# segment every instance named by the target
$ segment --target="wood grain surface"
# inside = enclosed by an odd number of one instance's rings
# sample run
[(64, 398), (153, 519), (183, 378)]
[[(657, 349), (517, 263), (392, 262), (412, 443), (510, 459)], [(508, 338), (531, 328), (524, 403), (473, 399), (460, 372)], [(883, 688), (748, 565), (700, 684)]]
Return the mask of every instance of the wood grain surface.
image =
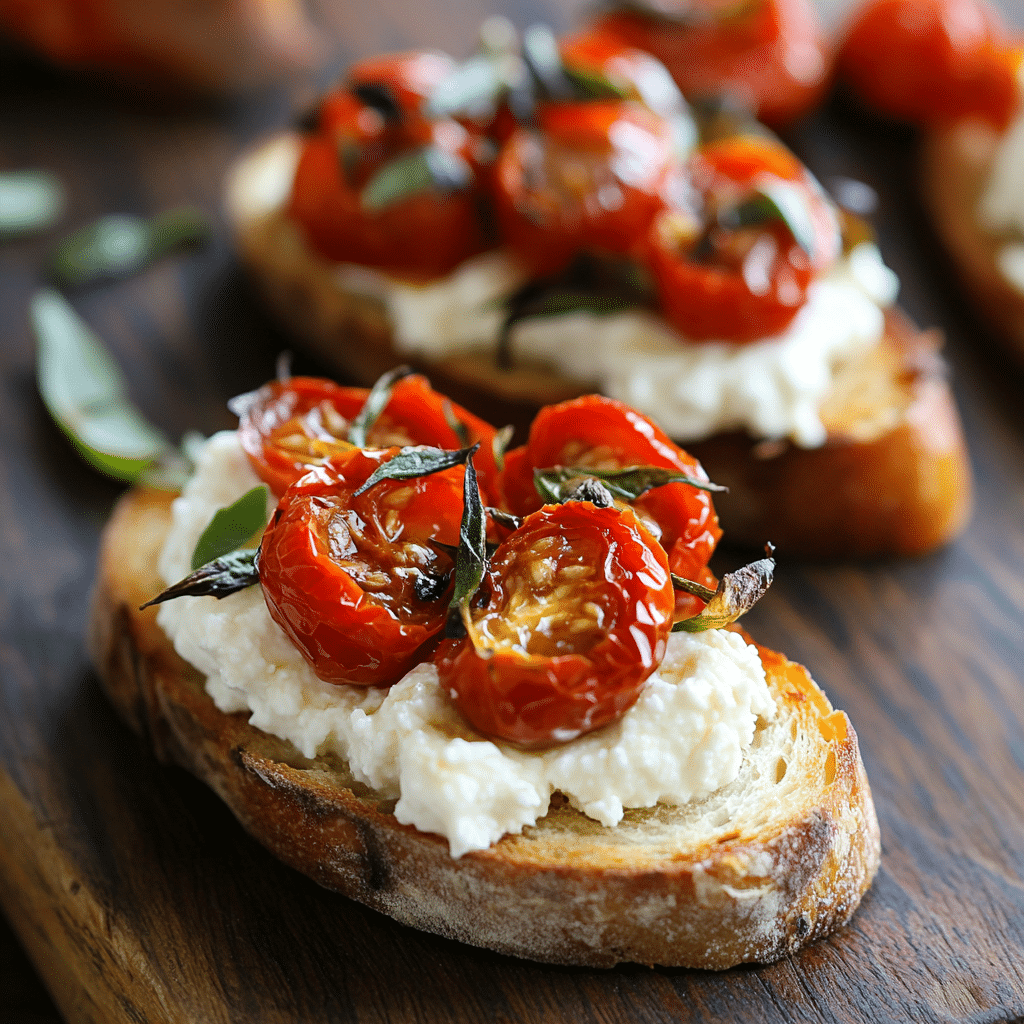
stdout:
[[(805, 663), (857, 728), (882, 827), (883, 869), (849, 928), (776, 965), (712, 973), (625, 967), (609, 971), (555, 968), (513, 960), (415, 932), (324, 890), (278, 863), (248, 838), (212, 794), (184, 773), (159, 765), (105, 704), (85, 655), (82, 636), (99, 532), (120, 489), (83, 466), (47, 416), (36, 392), (26, 303), (42, 281), (41, 260), (60, 232), (108, 212), (154, 212), (187, 200), (218, 216), (221, 176), (233, 156), (300, 106), (309, 92), (298, 86), (214, 106), (154, 106), (124, 90), (56, 75), (11, 52), (0, 52), (0, 167), (50, 168), (70, 189), (65, 224), (45, 235), (0, 245), (0, 904), (62, 1015), (71, 1024), (87, 1022), (509, 1022), (806, 1021), (1005, 1022), (1024, 1019), (1024, 393), (1022, 370), (1007, 362), (966, 307), (915, 198), (912, 134), (869, 122), (835, 103), (796, 132), (792, 140), (821, 177), (852, 175), (877, 188), (881, 250), (903, 280), (902, 304), (920, 324), (942, 326), (977, 475), (977, 507), (969, 533), (952, 547), (924, 559), (840, 565), (782, 564), (774, 588), (746, 623), (759, 640)], [(173, 436), (232, 425), (224, 400), (269, 378), (286, 339), (262, 316), (219, 227), (214, 241), (199, 253), (168, 260), (135, 278), (73, 294), (74, 305), (110, 345), (129, 373), (134, 399)], [(338, 8), (349, 43), (338, 61), (375, 49), (425, 43), (466, 51), (485, 6), (424, 1), (414, 11), (393, 0), (373, 8)], [(0, 1022), (50, 1024), (59, 1017), (0, 934)], [(525, 0), (512, 12), (520, 25), (542, 17), (564, 27), (568, 11)], [(297, 370), (318, 369), (299, 353)]]

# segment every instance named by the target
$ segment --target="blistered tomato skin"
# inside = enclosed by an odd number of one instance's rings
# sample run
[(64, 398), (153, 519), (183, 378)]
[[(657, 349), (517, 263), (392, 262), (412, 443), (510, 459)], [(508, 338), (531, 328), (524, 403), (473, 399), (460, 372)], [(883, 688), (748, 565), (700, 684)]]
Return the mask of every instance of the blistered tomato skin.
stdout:
[(425, 574), (435, 578), (451, 571), (452, 559), (429, 544), (431, 539), (457, 545), (462, 505), (462, 468), (411, 480), (381, 482), (359, 497), (352, 496), (378, 466), (390, 460), (400, 448), (372, 451), (353, 449), (310, 471), (285, 492), (263, 536), (260, 552), (260, 580), (268, 610), (321, 680), (334, 683), (386, 686), (396, 681), (424, 658), (424, 650), (443, 630), (450, 592), (424, 601), (417, 594), (416, 581)]
[(637, 101), (604, 101), (584, 103), (548, 103), (538, 110), (539, 132), (523, 129), (514, 132), (500, 152), (495, 170), (495, 201), (500, 237), (538, 276), (559, 271), (581, 250), (595, 250), (622, 255), (631, 253), (662, 204), (661, 185), (674, 160), (672, 129), (665, 119)]
[(820, 20), (811, 0), (763, 0), (745, 7), (734, 0), (705, 4), (712, 12), (705, 24), (675, 24), (632, 11), (607, 14), (596, 23), (599, 30), (617, 35), (630, 45), (650, 52), (666, 66), (688, 99), (730, 92), (748, 103), (762, 120), (775, 125), (788, 123), (817, 104), (829, 82), (830, 52)]
[[(509, 452), (498, 482), (507, 508), (519, 515), (528, 515), (543, 504), (533, 483), (533, 469), (560, 466), (575, 466), (611, 469), (642, 465), (673, 469), (706, 481), (707, 477), (699, 462), (673, 443), (652, 421), (623, 403), (602, 396), (592, 395), (543, 408), (535, 419), (526, 444)], [(673, 573), (714, 588), (716, 581), (707, 564), (721, 535), (711, 493), (683, 483), (672, 483), (646, 492), (633, 503), (637, 513), (667, 551)], [(703, 605), (697, 597), (679, 592), (677, 618), (696, 614)]]
[[(312, 467), (353, 447), (346, 439), (349, 427), (362, 408), (370, 391), (364, 388), (343, 387), (325, 378), (293, 377), (283, 381), (272, 381), (241, 400), (239, 434), (242, 446), (257, 475), (279, 496)], [(389, 402), (368, 433), (368, 446), (378, 448), (412, 445), (426, 445), (454, 450), (480, 441), (481, 447), (474, 460), (486, 502), (495, 505), (494, 487), (497, 473), (493, 451), (494, 428), (432, 389), (424, 376), (412, 375), (396, 383)], [(449, 421), (448, 413), (463, 426), (467, 439), (460, 437)]]
[[(649, 231), (646, 261), (657, 283), (661, 307), (668, 321), (689, 341), (721, 341), (745, 343), (778, 336), (791, 324), (806, 299), (809, 282), (837, 258), (842, 247), (836, 212), (801, 163), (780, 144), (759, 137), (739, 136), (707, 145), (691, 159), (670, 193), (682, 199), (657, 215)], [(811, 253), (800, 247), (789, 227), (777, 219), (755, 227), (725, 228), (716, 223), (719, 212), (739, 203), (759, 187), (778, 181), (799, 192), (815, 231)]]
[(1011, 46), (997, 12), (982, 0), (871, 0), (861, 6), (848, 28), (839, 53), (839, 73), (864, 103), (888, 116), (927, 126), (941, 126), (969, 116), (983, 118), (1004, 129), (1019, 105), (1018, 70), (1021, 52)]
[(471, 635), (457, 641), (445, 641), (435, 654), (440, 680), (470, 723), (481, 733), (530, 749), (567, 741), (617, 720), (635, 703), (644, 682), (662, 661), (672, 620), (674, 597), (665, 552), (628, 508), (598, 508), (586, 501), (542, 507), (496, 549), (487, 582), (491, 592), (486, 606), (473, 610)]

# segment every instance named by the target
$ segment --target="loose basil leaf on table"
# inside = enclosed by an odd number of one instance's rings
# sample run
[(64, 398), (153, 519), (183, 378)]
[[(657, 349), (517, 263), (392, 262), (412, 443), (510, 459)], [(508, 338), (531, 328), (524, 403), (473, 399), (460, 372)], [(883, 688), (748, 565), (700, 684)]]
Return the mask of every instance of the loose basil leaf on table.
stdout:
[(258, 559), (259, 549), (247, 549), (230, 553), (204, 565), (141, 606), (139, 610), (183, 596), (213, 596), (219, 599), (259, 583)]
[(182, 208), (169, 211), (149, 219), (128, 215), (108, 215), (71, 234), (58, 245), (50, 260), (50, 273), (55, 282), (64, 286), (79, 286), (100, 280), (128, 275), (141, 269), (175, 248), (204, 241), (208, 238), (210, 231), (206, 216), (195, 208)]
[(266, 526), (268, 489), (265, 485), (257, 485), (232, 504), (217, 511), (197, 542), (191, 561), (191, 567), (194, 572), (208, 563), (236, 551)]
[(148, 422), (130, 400), (124, 375), (96, 336), (60, 294), (50, 289), (41, 289), (31, 300), (30, 316), (37, 343), (37, 382), (41, 396), (52, 417), (90, 464), (115, 479), (130, 482), (137, 480), (151, 464), (165, 456), (172, 449), (165, 436)]
[(13, 236), (47, 229), (57, 222), (63, 213), (66, 205), (64, 189), (56, 177), (46, 171), (32, 170), (0, 172), (0, 237)]
[(722, 628), (734, 622), (753, 607), (768, 589), (772, 583), (775, 565), (772, 555), (774, 549), (770, 543), (766, 548), (766, 557), (723, 575), (716, 591), (673, 574), (672, 578), (674, 587), (696, 595), (707, 602), (706, 606), (698, 615), (673, 623), (672, 632), (684, 631), (693, 633)]

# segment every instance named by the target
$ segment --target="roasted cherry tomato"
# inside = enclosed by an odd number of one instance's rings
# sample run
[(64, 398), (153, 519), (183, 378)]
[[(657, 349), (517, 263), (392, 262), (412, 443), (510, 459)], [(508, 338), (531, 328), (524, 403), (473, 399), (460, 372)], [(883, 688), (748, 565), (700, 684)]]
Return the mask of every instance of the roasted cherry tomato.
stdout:
[[(272, 382), (232, 403), (240, 417), (239, 434), (242, 446), (259, 477), (278, 495), (314, 466), (355, 447), (347, 440), (349, 427), (362, 408), (369, 393), (368, 389), (341, 386), (323, 378), (296, 377)], [(497, 473), (493, 448), (494, 428), (433, 390), (423, 376), (413, 375), (397, 381), (387, 406), (368, 432), (368, 446), (378, 448), (421, 444), (455, 450), (480, 441), (481, 447), (474, 460), (485, 499), (491, 503)], [(458, 423), (464, 437), (451, 424)]]
[[(676, 470), (706, 481), (707, 477), (699, 462), (673, 443), (652, 421), (623, 403), (602, 396), (592, 395), (543, 408), (532, 424), (527, 444), (508, 452), (499, 482), (507, 509), (521, 516), (540, 508), (542, 502), (533, 484), (533, 469), (567, 466), (613, 469), (635, 466), (653, 466)], [(673, 483), (647, 491), (633, 503), (639, 518), (667, 551), (672, 571), (684, 577), (714, 588), (716, 580), (707, 566), (721, 533), (710, 493), (682, 483)], [(681, 591), (678, 597), (678, 617), (695, 614), (703, 605), (699, 599)]]
[(675, 158), (671, 124), (638, 101), (601, 101), (597, 102), (543, 104), (538, 111), (539, 131), (516, 130), (500, 151), (495, 172), (495, 201), (501, 238), (538, 274), (552, 273), (564, 267), (579, 250), (596, 250), (620, 254), (630, 253), (663, 203), (659, 188)]
[[(745, 342), (776, 336), (789, 325), (806, 300), (807, 288), (814, 275), (828, 267), (841, 252), (841, 237), (835, 209), (800, 162), (779, 143), (758, 136), (739, 136), (710, 144), (696, 154), (668, 192), (675, 200), (654, 221), (649, 235), (648, 264), (658, 284), (660, 302), (665, 316), (687, 340)], [(759, 223), (730, 225), (728, 211), (737, 211), (759, 190), (783, 188), (802, 209), (812, 240), (805, 251), (783, 219), (769, 219)]]
[(760, 119), (772, 124), (787, 123), (810, 109), (822, 96), (829, 76), (829, 50), (819, 18), (810, 0), (685, 0), (677, 4), (677, 18), (671, 2), (653, 4), (649, 16), (631, 5), (629, 10), (606, 15), (597, 22), (600, 29), (617, 35), (630, 45), (654, 54), (668, 69), (688, 99), (730, 92), (754, 107)]
[(285, 492), (263, 536), (259, 563), (260, 579), (268, 609), (321, 680), (362, 685), (390, 685), (423, 659), (423, 649), (443, 629), (450, 594), (444, 577), (452, 570), (452, 559), (429, 543), (457, 544), (462, 506), (462, 467), (410, 480), (384, 480), (359, 497), (352, 496), (374, 471), (402, 449), (354, 450), (335, 456), (309, 472)]
[(1017, 76), (1021, 52), (1011, 48), (999, 16), (984, 0), (869, 0), (857, 13), (847, 31), (839, 53), (840, 73), (863, 101), (883, 114), (925, 125), (940, 125), (967, 117), (984, 117), (1003, 129), (1020, 103)]
[[(478, 209), (480, 191), (479, 182), (454, 191), (422, 190), (375, 211), (364, 207), (362, 188), (374, 168), (365, 168), (357, 156), (359, 171), (352, 182), (346, 180), (342, 157), (336, 143), (323, 135), (306, 138), (296, 172), (288, 214), (300, 225), (310, 245), (326, 259), (373, 267), (414, 280), (430, 280), (446, 275), (464, 260), (488, 247)], [(459, 154), (471, 146), (467, 131), (455, 121), (443, 121), (430, 126), (433, 142), (442, 153)]]
[(539, 509), (496, 549), (486, 584), (491, 592), (485, 607), (473, 609), (469, 635), (458, 641), (444, 641), (435, 656), (441, 681), (471, 724), (485, 734), (529, 748), (568, 740), (616, 720), (635, 703), (644, 682), (662, 660), (672, 620), (673, 593), (666, 553), (627, 507), (598, 508), (589, 502), (573, 502)]

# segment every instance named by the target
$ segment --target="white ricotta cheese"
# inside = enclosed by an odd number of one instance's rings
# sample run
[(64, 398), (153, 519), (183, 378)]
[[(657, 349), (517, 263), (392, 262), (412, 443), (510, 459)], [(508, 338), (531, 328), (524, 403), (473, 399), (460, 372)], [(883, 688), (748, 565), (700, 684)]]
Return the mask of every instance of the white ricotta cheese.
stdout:
[[(860, 244), (826, 276), (810, 285), (808, 300), (788, 329), (778, 337), (743, 345), (724, 342), (688, 343), (659, 316), (642, 310), (603, 316), (579, 312), (533, 319), (515, 326), (511, 346), (520, 357), (550, 365), (562, 375), (583, 382), (652, 416), (673, 438), (686, 442), (731, 429), (744, 429), (756, 437), (787, 438), (806, 448), (823, 444), (826, 432), (817, 413), (832, 384), (837, 366), (879, 342), (885, 330), (882, 308), (894, 302), (899, 284), (872, 243)], [(504, 315), (499, 301), (527, 280), (525, 271), (503, 252), (491, 252), (466, 262), (445, 279), (422, 285), (407, 284), (366, 268), (344, 265), (336, 270), (340, 288), (373, 296), (386, 305), (395, 326), (395, 345), (401, 352), (439, 362), (452, 353), (494, 351)]]
[[(705, 796), (734, 779), (759, 717), (770, 718), (776, 712), (756, 650), (734, 633), (672, 634), (664, 662), (646, 685), (636, 705), (619, 722), (549, 751), (525, 752), (476, 734), (440, 686), (433, 664), (419, 665), (389, 690), (329, 684), (318, 679), (268, 613), (259, 586), (219, 600), (209, 597), (176, 599), (161, 606), (158, 620), (180, 655), (206, 675), (208, 692), (222, 712), (248, 711), (252, 725), (292, 742), (307, 758), (331, 751), (348, 760), (356, 777), (397, 802), (395, 813), (400, 822), (447, 837), (453, 857), (488, 846), (507, 833), (516, 833), (545, 814), (553, 791), (562, 791), (576, 808), (609, 827), (621, 820), (624, 808), (684, 802)], [(173, 505), (171, 529), (159, 560), (159, 570), (169, 584), (188, 573), (193, 546), (217, 508), (229, 503), (258, 483), (241, 450), (234, 432), (213, 436), (200, 452), (197, 471)]]
[(978, 216), (981, 226), (986, 230), (994, 234), (1009, 232), (1024, 234), (1024, 64), (1018, 69), (1018, 82), (1022, 100), (1017, 116), (1000, 139), (992, 160), (988, 178), (979, 201)]

